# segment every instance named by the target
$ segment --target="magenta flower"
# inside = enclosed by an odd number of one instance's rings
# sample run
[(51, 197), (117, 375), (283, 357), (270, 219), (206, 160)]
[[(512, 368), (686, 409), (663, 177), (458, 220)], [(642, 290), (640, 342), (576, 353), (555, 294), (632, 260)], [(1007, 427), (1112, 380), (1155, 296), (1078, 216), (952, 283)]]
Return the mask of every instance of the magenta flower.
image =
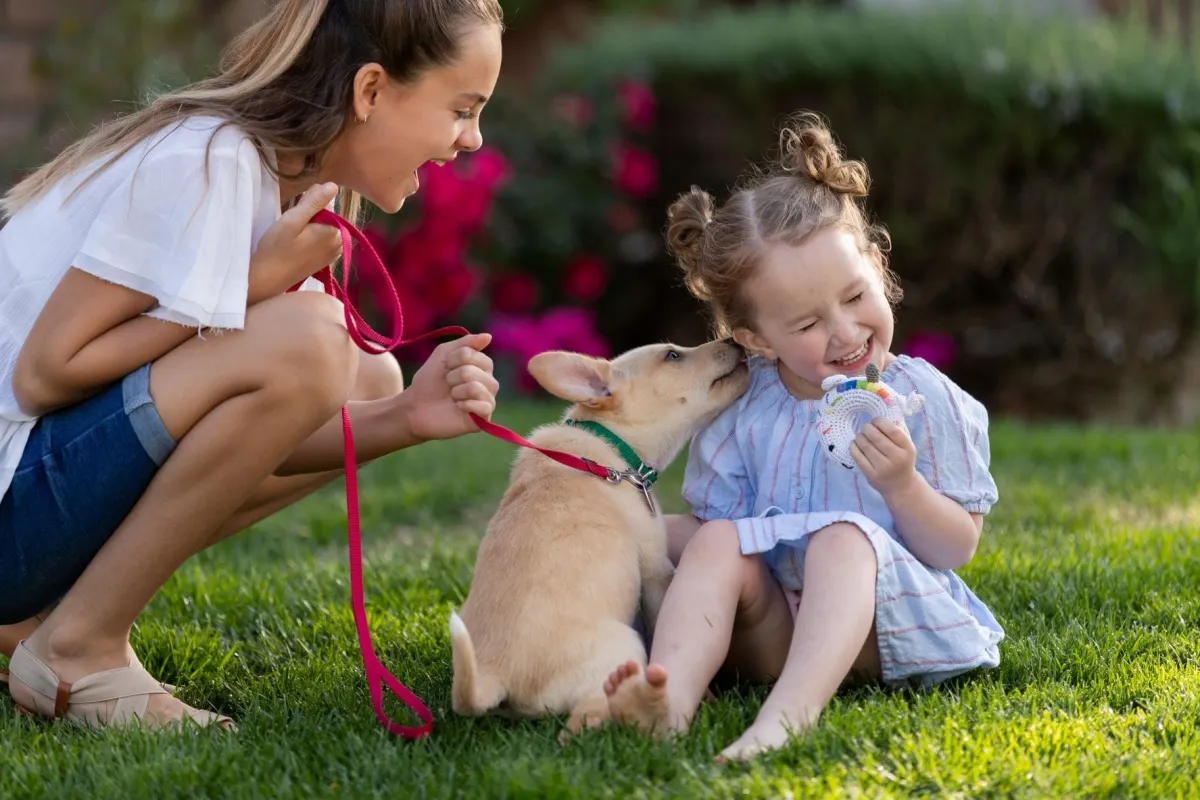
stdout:
[(614, 148), (612, 159), (613, 161), (614, 182), (619, 190), (636, 199), (644, 199), (650, 197), (656, 191), (658, 184), (658, 168), (656, 160), (652, 153), (627, 143), (621, 143)]
[(596, 300), (603, 294), (607, 281), (607, 271), (604, 264), (596, 255), (582, 255), (575, 258), (566, 268), (563, 287), (567, 295), (580, 302), (590, 302)]
[(527, 314), (535, 307), (540, 295), (540, 289), (536, 281), (525, 273), (510, 273), (494, 278), (491, 283), (491, 307), (498, 312), (508, 314)]
[(625, 79), (617, 87), (618, 97), (622, 111), (622, 118), (625, 125), (635, 130), (643, 131), (649, 128), (653, 123), (655, 107), (655, 97), (652, 91), (647, 85), (630, 79)]
[(929, 331), (916, 331), (909, 336), (900, 349), (904, 353), (915, 358), (922, 358), (938, 369), (944, 371), (949, 370), (956, 361), (957, 349), (954, 339), (948, 335)]

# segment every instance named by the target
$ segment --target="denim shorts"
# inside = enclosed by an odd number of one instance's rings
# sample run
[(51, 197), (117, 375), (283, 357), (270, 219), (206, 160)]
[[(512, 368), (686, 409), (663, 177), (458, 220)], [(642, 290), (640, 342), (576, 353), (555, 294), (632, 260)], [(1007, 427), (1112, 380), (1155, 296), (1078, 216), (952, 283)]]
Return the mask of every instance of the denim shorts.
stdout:
[(40, 418), (32, 431), (10, 487), (0, 502), (0, 624), (10, 624), (32, 617), (60, 599), (68, 591), (137, 502), (176, 444), (163, 424), (149, 392), (150, 365), (145, 365), (96, 396)]

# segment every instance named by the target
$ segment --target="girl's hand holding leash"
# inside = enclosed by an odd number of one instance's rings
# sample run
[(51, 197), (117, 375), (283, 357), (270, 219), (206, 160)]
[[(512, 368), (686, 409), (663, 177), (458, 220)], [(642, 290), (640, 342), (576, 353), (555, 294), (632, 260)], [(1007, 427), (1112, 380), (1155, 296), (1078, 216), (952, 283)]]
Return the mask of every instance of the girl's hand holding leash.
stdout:
[(336, 195), (337, 186), (330, 183), (314, 185), (304, 192), (294, 206), (283, 213), (279, 220), (263, 235), (251, 260), (247, 304), (251, 305), (282, 293), (332, 263), (342, 253), (342, 238), (336, 228), (311, 221), (315, 214), (329, 205)]
[(415, 443), (438, 439), (453, 438), (480, 430), (468, 415), (473, 413), (488, 421), (495, 409), (499, 385), (493, 374), (493, 362), (483, 351), (491, 341), (491, 334), (481, 333), (468, 335), (439, 345), (413, 377), (411, 385), (396, 398), (402, 405), (406, 426)]

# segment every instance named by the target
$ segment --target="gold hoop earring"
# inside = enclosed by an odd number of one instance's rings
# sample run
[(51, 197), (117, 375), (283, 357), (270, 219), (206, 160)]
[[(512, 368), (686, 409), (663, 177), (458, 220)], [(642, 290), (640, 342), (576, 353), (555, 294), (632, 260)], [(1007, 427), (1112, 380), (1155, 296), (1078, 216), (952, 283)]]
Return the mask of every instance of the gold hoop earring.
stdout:
[(356, 123), (360, 125), (365, 124), (367, 120), (367, 118), (363, 118), (356, 115)]

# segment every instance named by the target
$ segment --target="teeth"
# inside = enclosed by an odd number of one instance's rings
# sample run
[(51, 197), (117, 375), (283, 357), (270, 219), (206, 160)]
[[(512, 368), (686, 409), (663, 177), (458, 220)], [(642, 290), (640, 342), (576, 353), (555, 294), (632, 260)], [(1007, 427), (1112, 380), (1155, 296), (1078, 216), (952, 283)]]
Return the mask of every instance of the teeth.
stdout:
[(834, 363), (843, 364), (849, 364), (854, 362), (863, 357), (868, 350), (869, 342), (865, 343), (857, 350), (855, 352), (834, 361)]

